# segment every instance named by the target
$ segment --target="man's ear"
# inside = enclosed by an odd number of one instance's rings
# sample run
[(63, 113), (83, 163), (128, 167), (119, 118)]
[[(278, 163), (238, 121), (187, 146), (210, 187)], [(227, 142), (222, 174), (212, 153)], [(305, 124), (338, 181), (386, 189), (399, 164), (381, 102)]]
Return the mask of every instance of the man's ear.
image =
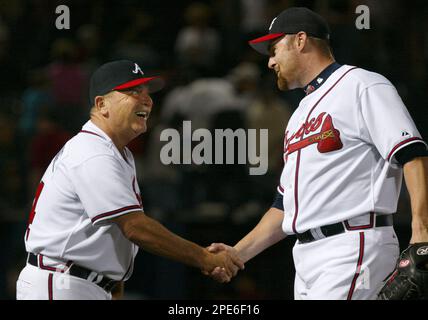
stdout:
[(96, 96), (95, 99), (95, 109), (103, 115), (106, 115), (108, 112), (106, 103), (105, 98), (104, 96)]
[(303, 51), (308, 41), (308, 37), (306, 33), (304, 32), (300, 32), (296, 34), (295, 39), (296, 47), (297, 47), (299, 51)]

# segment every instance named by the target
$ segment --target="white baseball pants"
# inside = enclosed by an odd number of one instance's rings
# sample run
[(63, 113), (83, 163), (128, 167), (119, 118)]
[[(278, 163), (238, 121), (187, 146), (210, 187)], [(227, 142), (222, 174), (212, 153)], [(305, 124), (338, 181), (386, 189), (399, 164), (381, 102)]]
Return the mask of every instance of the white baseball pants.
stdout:
[(54, 272), (40, 269), (34, 266), (27, 264), (21, 272), (17, 281), (16, 290), (16, 296), (17, 300), (111, 300), (111, 293), (109, 293), (94, 283), (87, 280), (72, 276), (65, 273)]
[(385, 278), (393, 271), (399, 255), (399, 244), (393, 227), (389, 226), (357, 231), (348, 231), (344, 233), (307, 243), (301, 244), (297, 241), (293, 249), (293, 256), (296, 270), (295, 285), (295, 299), (320, 300), (368, 300), (375, 299), (384, 282)]

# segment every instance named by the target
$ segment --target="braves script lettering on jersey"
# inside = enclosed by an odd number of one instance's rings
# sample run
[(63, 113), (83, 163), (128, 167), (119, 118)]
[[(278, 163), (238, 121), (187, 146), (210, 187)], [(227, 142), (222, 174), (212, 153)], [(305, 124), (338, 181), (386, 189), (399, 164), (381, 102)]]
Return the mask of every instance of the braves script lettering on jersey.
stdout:
[(283, 196), (284, 212), (283, 230), (288, 234), (293, 234), (342, 221), (370, 212), (387, 214), (395, 213), (402, 180), (402, 169), (397, 166), (393, 156), (396, 152), (407, 145), (423, 141), (413, 121), (392, 84), (381, 75), (358, 68), (345, 65), (335, 71), (320, 88), (303, 98), (289, 122), (285, 133), (284, 148), (284, 166), (278, 190)]
[[(142, 209), (140, 193), (136, 178), (134, 159), (129, 149), (125, 149), (126, 159), (122, 156), (108, 136), (89, 120), (79, 133), (69, 141), (52, 161), (45, 173), (37, 191), (29, 224), (25, 237), (26, 251), (39, 254), (65, 263), (71, 261), (76, 264), (107, 276), (115, 280), (127, 280), (132, 272), (134, 258), (138, 250), (137, 246), (125, 238), (117, 225), (105, 223), (110, 219), (124, 214)], [(115, 194), (115, 197), (105, 197), (106, 194)]]

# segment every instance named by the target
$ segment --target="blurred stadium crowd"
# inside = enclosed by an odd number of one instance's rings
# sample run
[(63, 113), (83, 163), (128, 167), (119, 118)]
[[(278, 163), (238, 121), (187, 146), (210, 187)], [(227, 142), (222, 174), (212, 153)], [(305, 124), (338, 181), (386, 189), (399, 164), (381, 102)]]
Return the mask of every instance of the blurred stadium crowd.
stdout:
[[(145, 211), (175, 232), (205, 246), (215, 241), (233, 244), (252, 228), (271, 203), (281, 170), (283, 134), (288, 119), (304, 94), (298, 90), (282, 94), (277, 90), (273, 73), (268, 70), (266, 57), (260, 56), (247, 45), (247, 41), (264, 33), (273, 17), (289, 6), (305, 6), (317, 11), (327, 19), (332, 29), (332, 46), (338, 63), (355, 65), (384, 74), (396, 86), (423, 136), (428, 137), (427, 101), (428, 79), (428, 6), (426, 1), (364, 0), (245, 0), (165, 1), (143, 0), (104, 1), (0, 0), (0, 177), (0, 240), (2, 252), (0, 260), (0, 299), (14, 299), (16, 277), (26, 261), (23, 236), (36, 185), (50, 161), (68, 139), (76, 133), (88, 118), (89, 107), (87, 89), (89, 76), (97, 66), (107, 61), (124, 58), (136, 61), (146, 73), (159, 73), (167, 80), (167, 86), (163, 91), (153, 95), (154, 107), (149, 123), (149, 131), (130, 144), (136, 160)], [(290, 250), (294, 240), (290, 238), (268, 250), (248, 263), (246, 269), (229, 285), (219, 285), (201, 275), (198, 271), (143, 252), (138, 255), (134, 274), (126, 285), (126, 299), (292, 299), (294, 274)], [(163, 165), (158, 157), (163, 144), (159, 139), (161, 130), (167, 128), (180, 129), (183, 120), (192, 120), (192, 128), (269, 128), (269, 170), (265, 176), (249, 176), (247, 165)], [(409, 238), (409, 201), (404, 187), (395, 224), (403, 246)], [(68, 31), (55, 29), (55, 7), (64, 3), (70, 8), (71, 27)], [(355, 26), (355, 7), (365, 3), (370, 9), (370, 30), (357, 30)]]

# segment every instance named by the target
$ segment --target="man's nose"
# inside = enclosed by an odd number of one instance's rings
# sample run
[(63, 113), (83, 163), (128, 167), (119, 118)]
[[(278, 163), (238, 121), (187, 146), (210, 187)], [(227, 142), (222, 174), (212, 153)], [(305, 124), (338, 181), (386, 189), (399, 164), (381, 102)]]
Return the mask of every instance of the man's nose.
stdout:
[(147, 87), (143, 87), (138, 93), (138, 98), (142, 101), (150, 101), (148, 102), (152, 103), (152, 100), (150, 95), (149, 90)]
[(146, 94), (141, 94), (139, 97), (140, 101), (145, 104), (151, 107), (152, 107), (153, 103), (153, 101), (148, 93)]
[(273, 69), (274, 69), (275, 65), (276, 65), (276, 61), (271, 57), (270, 56), (268, 63), (268, 68)]

